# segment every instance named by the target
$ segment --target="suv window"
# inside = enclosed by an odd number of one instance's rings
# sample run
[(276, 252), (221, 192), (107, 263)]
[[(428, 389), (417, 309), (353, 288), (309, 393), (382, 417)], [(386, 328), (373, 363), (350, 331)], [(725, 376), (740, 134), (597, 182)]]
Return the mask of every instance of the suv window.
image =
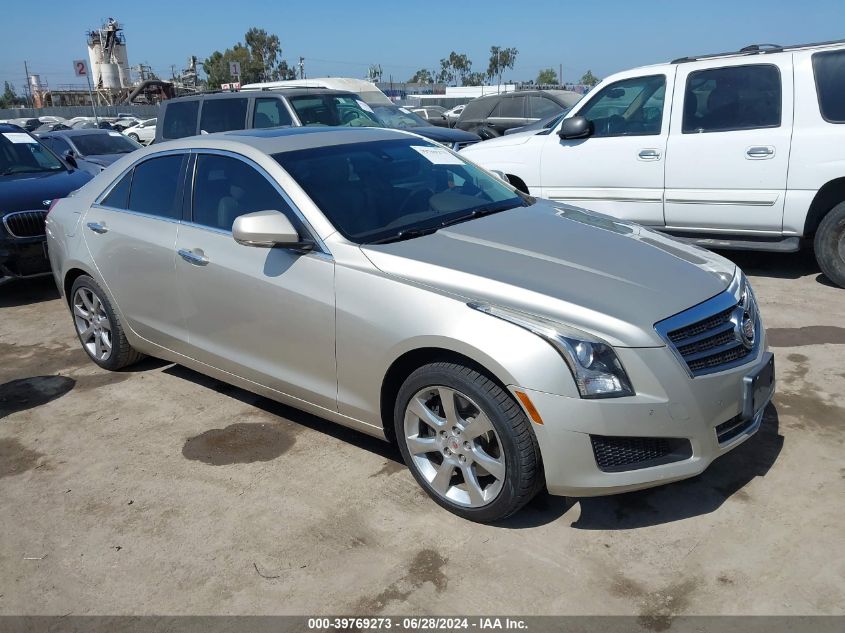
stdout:
[(162, 126), (162, 137), (166, 139), (176, 139), (195, 135), (199, 102), (198, 100), (189, 100), (191, 101), (172, 102), (167, 105)]
[(524, 110), (526, 99), (523, 95), (519, 97), (507, 97), (502, 99), (490, 115), (490, 118), (500, 117), (501, 118), (521, 118), (525, 117)]
[(687, 78), (684, 100), (682, 133), (717, 132), (774, 127), (781, 125), (781, 84), (780, 71), (776, 66), (768, 64), (724, 67), (693, 72)]
[(530, 96), (528, 99), (530, 117), (542, 119), (552, 116), (561, 111), (562, 107), (556, 102), (550, 99), (540, 96)]
[(657, 135), (661, 133), (665, 93), (665, 76), (661, 74), (627, 79), (612, 83), (601, 90), (577, 114), (585, 117), (594, 123), (594, 137), (623, 136)]
[(495, 105), (492, 103), (493, 99), (485, 98), (481, 98), (470, 101), (461, 112), (460, 119), (464, 121), (479, 120), (486, 118)]
[(209, 133), (222, 132), (232, 130), (244, 129), (246, 125), (246, 118), (248, 98), (226, 98), (224, 99), (207, 99), (203, 101), (200, 124), (200, 130)]
[(253, 128), (264, 128), (282, 126), (287, 126), (292, 124), (291, 117), (282, 100), (277, 98), (260, 98), (255, 100), (255, 105), (253, 123)]
[(815, 79), (820, 111), (823, 118), (827, 121), (833, 123), (845, 123), (845, 50), (815, 53), (812, 57)]
[(133, 170), (129, 170), (111, 190), (105, 198), (101, 201), (101, 205), (119, 209), (128, 209), (130, 187), (132, 179)]
[(205, 226), (230, 231), (235, 219), (241, 215), (258, 211), (275, 210), (285, 213), (295, 226), (299, 224), (284, 199), (263, 175), (242, 160), (225, 156), (204, 154), (197, 157), (193, 199), (193, 222)]
[(170, 155), (144, 161), (135, 167), (130, 193), (128, 208), (132, 211), (154, 215), (166, 218), (177, 219), (181, 216), (180, 178), (183, 155)]

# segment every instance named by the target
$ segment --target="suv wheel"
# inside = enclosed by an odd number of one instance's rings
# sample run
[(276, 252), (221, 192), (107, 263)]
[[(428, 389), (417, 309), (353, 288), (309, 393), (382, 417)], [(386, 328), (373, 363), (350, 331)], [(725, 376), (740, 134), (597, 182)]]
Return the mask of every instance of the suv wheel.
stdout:
[(71, 290), (71, 309), (77, 334), (84, 350), (95, 363), (104, 369), (113, 370), (121, 369), (142, 359), (144, 355), (133, 349), (127, 340), (121, 322), (106, 295), (91, 276), (82, 275), (75, 280)]
[(432, 499), (451, 512), (473, 521), (492, 522), (506, 518), (524, 506), (543, 485), (539, 447), (529, 421), (511, 395), (480, 372), (461, 365), (441, 362), (424, 366), (411, 374), (400, 389), (394, 413), (395, 432), (403, 458), (417, 481)]
[(840, 287), (845, 288), (845, 201), (833, 208), (822, 220), (816, 232), (814, 243), (815, 255), (820, 268), (827, 278)]

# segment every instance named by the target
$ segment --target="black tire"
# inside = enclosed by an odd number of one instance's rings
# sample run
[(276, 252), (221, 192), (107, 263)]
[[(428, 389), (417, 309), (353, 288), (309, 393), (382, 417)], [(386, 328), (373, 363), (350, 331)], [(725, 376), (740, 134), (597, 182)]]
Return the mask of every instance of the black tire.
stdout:
[(815, 234), (814, 245), (816, 259), (822, 271), (828, 279), (841, 288), (845, 288), (845, 202), (841, 202), (830, 210), (822, 220)]
[[(82, 346), (91, 360), (104, 369), (115, 371), (140, 361), (146, 356), (132, 348), (127, 339), (120, 318), (114, 309), (107, 295), (96, 282), (93, 278), (87, 275), (80, 275), (74, 282), (70, 292), (69, 301), (75, 330)], [(82, 337), (77, 324), (77, 319), (74, 312), (74, 301), (79, 289), (85, 289), (97, 297), (102, 306), (111, 326), (111, 338), (112, 344), (111, 351), (107, 358), (101, 359), (92, 354)]]
[(134, 133), (131, 133), (127, 135), (128, 137), (137, 142), (140, 142), (139, 136), (138, 135)]
[[(511, 516), (531, 500), (544, 485), (541, 457), (537, 441), (529, 420), (510, 394), (487, 376), (474, 369), (456, 363), (438, 362), (420, 367), (406, 379), (399, 391), (394, 410), (394, 424), (397, 442), (402, 456), (418, 483), (434, 501), (451, 512), (468, 520), (484, 523), (496, 522)], [(505, 473), (500, 490), (494, 499), (480, 507), (470, 507), (452, 502), (437, 493), (415, 464), (407, 445), (405, 430), (405, 411), (412, 397), (422, 390), (436, 386), (448, 387), (471, 398), (491, 422), (501, 446), (500, 451), (505, 463)]]

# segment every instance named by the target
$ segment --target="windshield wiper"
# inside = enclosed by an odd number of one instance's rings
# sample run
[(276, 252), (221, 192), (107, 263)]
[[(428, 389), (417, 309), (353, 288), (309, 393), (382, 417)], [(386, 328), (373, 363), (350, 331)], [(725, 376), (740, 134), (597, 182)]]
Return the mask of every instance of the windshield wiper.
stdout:
[(506, 205), (500, 202), (476, 208), (464, 215), (442, 222), (440, 227), (445, 227), (460, 223), (488, 215), (511, 209), (517, 206), (528, 206), (524, 204), (513, 204), (509, 200)]
[(402, 230), (393, 235), (367, 242), (364, 244), (383, 244), (411, 239), (434, 233), (441, 227), (436, 225), (435, 227), (421, 228), (413, 228)]

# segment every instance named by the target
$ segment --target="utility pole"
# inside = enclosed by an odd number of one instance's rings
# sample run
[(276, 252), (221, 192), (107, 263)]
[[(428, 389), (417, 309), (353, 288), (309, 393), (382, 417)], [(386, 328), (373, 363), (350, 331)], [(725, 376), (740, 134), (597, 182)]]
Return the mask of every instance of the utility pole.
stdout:
[(26, 98), (26, 102), (27, 106), (33, 105), (32, 102), (30, 87), (30, 81), (27, 63), (28, 62), (24, 61), (26, 82), (25, 84), (24, 93)]

